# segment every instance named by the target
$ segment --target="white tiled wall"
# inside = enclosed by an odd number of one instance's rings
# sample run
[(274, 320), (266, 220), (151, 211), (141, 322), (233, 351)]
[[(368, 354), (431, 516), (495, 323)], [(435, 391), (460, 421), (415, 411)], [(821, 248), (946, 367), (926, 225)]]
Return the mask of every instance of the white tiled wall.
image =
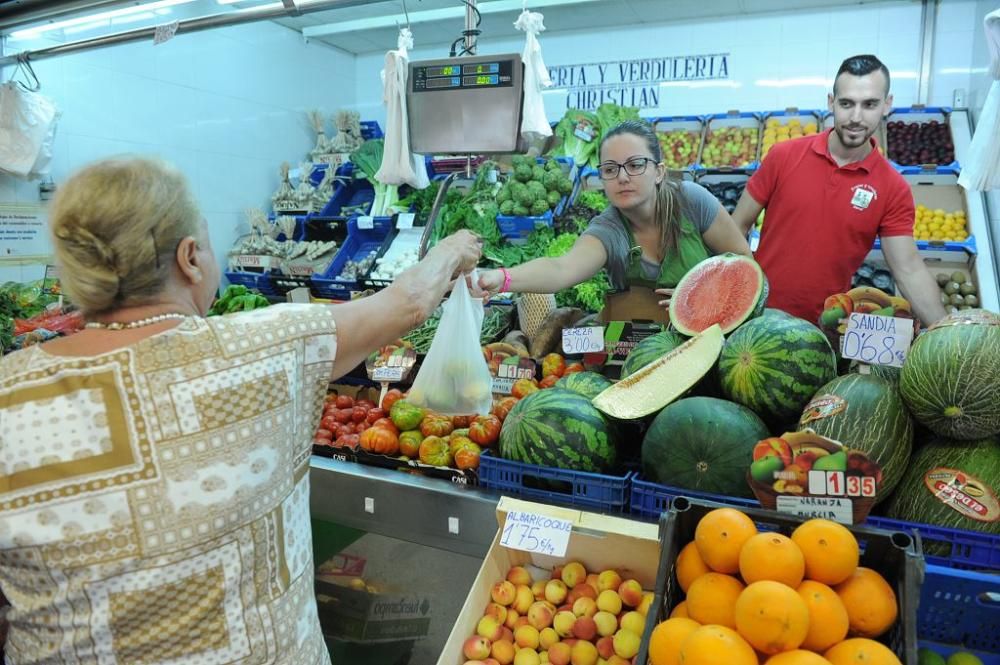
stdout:
[[(63, 113), (56, 140), (52, 174), (57, 184), (75, 169), (95, 159), (123, 153), (155, 155), (173, 162), (187, 175), (209, 224), (213, 243), (220, 260), (240, 232), (246, 231), (244, 210), (249, 207), (269, 207), (282, 160), (297, 165), (313, 145), (313, 134), (304, 112), (315, 107), (331, 115), (336, 109), (355, 105), (355, 56), (324, 45), (304, 44), (300, 34), (272, 23), (258, 23), (178, 36), (165, 44), (136, 43), (42, 60), (33, 65), (43, 85), (42, 92), (54, 99)], [(36, 202), (38, 184), (0, 175), (0, 201)], [(42, 275), (43, 266), (17, 268), (0, 266), (0, 281), (36, 279)]]
[[(619, 27), (606, 30), (559, 32), (557, 25), (549, 25), (540, 38), (548, 67), (601, 61), (723, 52), (730, 52), (730, 82), (688, 85), (680, 82), (662, 88), (660, 108), (643, 110), (645, 116), (717, 112), (735, 108), (761, 111), (796, 106), (803, 108), (825, 108), (829, 84), (843, 58), (860, 53), (876, 53), (891, 70), (896, 104), (911, 104), (915, 99), (919, 58), (920, 4), (913, 1), (775, 14)], [(382, 65), (382, 53), (360, 55), (357, 59), (357, 99), (363, 117), (384, 118), (377, 88), (371, 85)], [(480, 40), (480, 53), (521, 52), (524, 39), (489, 40), (487, 36)], [(566, 108), (566, 94), (558, 92), (545, 93), (546, 112), (551, 120), (559, 119)], [(419, 26), (415, 26), (415, 59), (443, 56), (446, 46), (420, 47)]]

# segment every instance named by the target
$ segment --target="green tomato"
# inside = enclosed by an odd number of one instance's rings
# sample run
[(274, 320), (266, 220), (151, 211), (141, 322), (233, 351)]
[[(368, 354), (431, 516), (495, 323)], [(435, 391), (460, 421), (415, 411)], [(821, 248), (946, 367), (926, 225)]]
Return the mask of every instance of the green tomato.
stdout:
[(424, 417), (425, 413), (423, 409), (414, 405), (408, 403), (404, 400), (397, 400), (393, 405), (390, 411), (390, 418), (394, 424), (402, 431), (417, 429)]

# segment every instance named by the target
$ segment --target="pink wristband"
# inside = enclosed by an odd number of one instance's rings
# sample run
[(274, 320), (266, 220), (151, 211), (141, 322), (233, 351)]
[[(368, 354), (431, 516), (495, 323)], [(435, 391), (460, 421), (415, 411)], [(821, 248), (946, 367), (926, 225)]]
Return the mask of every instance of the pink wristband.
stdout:
[(511, 282), (511, 275), (509, 271), (505, 268), (500, 268), (500, 269), (504, 276), (504, 281), (500, 292), (504, 293), (508, 292)]

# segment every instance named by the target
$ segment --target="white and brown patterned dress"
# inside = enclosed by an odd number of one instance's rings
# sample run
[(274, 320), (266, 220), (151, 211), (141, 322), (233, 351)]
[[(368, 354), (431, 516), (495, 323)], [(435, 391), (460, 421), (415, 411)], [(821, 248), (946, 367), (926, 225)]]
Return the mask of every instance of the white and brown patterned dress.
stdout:
[(7, 663), (244, 665), (270, 663), (309, 665), (329, 663), (315, 608), (309, 505), (310, 444), (337, 349), (334, 322), (327, 306), (281, 305), (234, 316), (185, 320), (181, 325), (126, 348), (91, 357), (53, 356), (36, 345), (0, 360), (0, 586), (12, 605)]

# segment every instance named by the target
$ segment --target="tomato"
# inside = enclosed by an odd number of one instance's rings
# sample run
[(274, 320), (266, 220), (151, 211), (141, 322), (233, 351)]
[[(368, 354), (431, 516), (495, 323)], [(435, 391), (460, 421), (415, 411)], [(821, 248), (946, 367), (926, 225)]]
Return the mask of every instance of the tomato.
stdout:
[(387, 418), (382, 418), (371, 424), (371, 428), (383, 428), (387, 429), (392, 432), (398, 436), (400, 431), (398, 427), (394, 424), (392, 420)]
[(368, 399), (360, 399), (355, 402), (355, 406), (362, 406), (368, 410), (376, 407), (376, 404), (372, 401)]
[(390, 412), (390, 417), (393, 423), (401, 430), (408, 430), (417, 429), (426, 414), (425, 410), (402, 400), (393, 403)]
[(320, 425), (324, 429), (334, 431), (338, 425), (335, 417), (331, 415), (332, 416), (326, 416), (322, 418)]
[(368, 414), (366, 419), (368, 423), (373, 423), (382, 418), (386, 417), (387, 413), (382, 408), (378, 407), (374, 407), (368, 411)]
[(355, 406), (352, 410), (351, 420), (356, 423), (365, 422), (367, 418), (368, 414), (368, 409), (362, 406)]
[(448, 438), (449, 452), (454, 456), (457, 451), (464, 447), (477, 445), (466, 436), (452, 436)]
[(519, 379), (513, 384), (512, 391), (512, 396), (516, 397), (520, 399), (539, 390), (538, 383), (535, 379)]
[(448, 442), (443, 438), (436, 436), (430, 436), (423, 439), (419, 447), (419, 462), (434, 466), (450, 466), (452, 459)]
[(425, 417), (420, 424), (420, 431), (425, 437), (432, 436), (445, 437), (452, 433), (454, 429), (450, 418), (443, 416), (431, 414)]
[(372, 427), (363, 432), (360, 437), (360, 445), (363, 450), (374, 453), (393, 456), (399, 453), (399, 443), (397, 435), (390, 430), (380, 427)]
[(543, 358), (542, 367), (542, 377), (546, 378), (553, 375), (560, 377), (565, 373), (566, 365), (565, 359), (559, 353), (550, 353)]
[(348, 423), (352, 421), (352, 409), (339, 409), (334, 415), (335, 420), (339, 423), (344, 424)]
[(512, 396), (508, 396), (495, 401), (494, 405), (491, 411), (492, 415), (495, 415), (502, 423), (506, 418), (510, 411), (516, 405), (519, 400), (518, 398)]
[(554, 387), (558, 381), (561, 377), (555, 374), (551, 374), (543, 379), (539, 384), (539, 389), (545, 389)]
[(419, 455), (419, 448), (425, 437), (417, 430), (410, 430), (401, 433), (398, 438), (401, 454), (415, 460)]
[(475, 419), (470, 427), (469, 434), (470, 439), (481, 446), (487, 447), (493, 445), (498, 439), (501, 428), (501, 421), (496, 415), (489, 415), (487, 416), (480, 416)]
[(475, 416), (469, 415), (471, 416), (454, 416), (451, 418), (452, 424), (455, 429), (468, 428)]
[(329, 393), (325, 395), (324, 402), (326, 404), (331, 404), (335, 403), (338, 396), (337, 393)]
[(313, 441), (313, 445), (324, 446), (329, 446), (333, 445), (332, 439), (316, 436)]
[(585, 371), (585, 368), (583, 364), (579, 362), (575, 362), (573, 363), (567, 364), (566, 368), (563, 374), (565, 376), (573, 373), (577, 373)]
[(350, 448), (351, 450), (355, 450), (359, 447), (360, 439), (359, 435), (355, 434), (350, 434), (342, 437), (338, 437), (334, 445), (339, 448)]
[(336, 398), (336, 406), (341, 409), (350, 409), (354, 407), (354, 400), (351, 396), (341, 395)]
[(334, 434), (333, 438), (338, 439), (346, 434), (354, 434), (354, 425), (353, 423), (349, 425), (337, 425), (337, 429), (333, 430), (329, 430)]
[(464, 445), (455, 450), (453, 454), (454, 465), (460, 470), (473, 469), (477, 469), (480, 463), (481, 450), (479, 446), (471, 442), (467, 445)]
[(391, 412), (392, 405), (397, 401), (403, 398), (403, 395), (401, 391), (397, 389), (390, 389), (382, 399), (381, 408), (387, 412)]
[(315, 437), (320, 438), (325, 438), (330, 439), (334, 438), (333, 435), (333, 430), (325, 428), (321, 428), (315, 431)]

